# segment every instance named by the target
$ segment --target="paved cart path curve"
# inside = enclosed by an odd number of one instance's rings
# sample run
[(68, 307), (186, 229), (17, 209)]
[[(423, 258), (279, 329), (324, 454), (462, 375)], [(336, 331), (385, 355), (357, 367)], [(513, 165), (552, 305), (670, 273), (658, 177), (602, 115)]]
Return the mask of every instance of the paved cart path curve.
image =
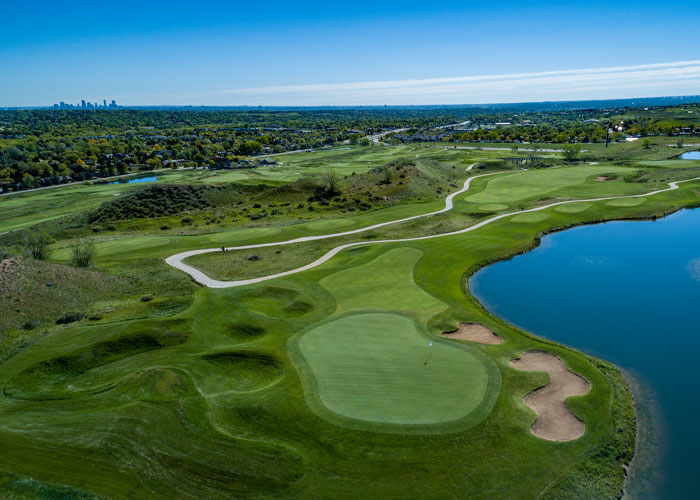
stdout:
[[(570, 200), (552, 203), (538, 207), (501, 214), (490, 218), (463, 229), (445, 233), (418, 237), (354, 242), (337, 246), (313, 262), (300, 267), (282, 272), (250, 279), (226, 281), (218, 280), (211, 278), (201, 271), (183, 262), (186, 258), (196, 255), (220, 251), (221, 247), (186, 251), (171, 256), (166, 259), (166, 263), (188, 274), (197, 282), (205, 286), (213, 288), (227, 288), (247, 285), (282, 277), (312, 269), (326, 262), (341, 251), (351, 247), (376, 244), (424, 240), (452, 236), (471, 232), (498, 220), (518, 214), (540, 211), (556, 206), (573, 203), (647, 197), (677, 189), (679, 183), (700, 180), (700, 177), (668, 183), (668, 188), (658, 190), (642, 194)], [(385, 222), (349, 231), (323, 235), (302, 237), (290, 240), (232, 247), (227, 247), (226, 250), (236, 250), (285, 245), (354, 234), (393, 224), (405, 222), (446, 212), (452, 209), (454, 197), (468, 191), (472, 180), (498, 174), (490, 173), (471, 177), (466, 180), (462, 189), (445, 197), (445, 208), (437, 211), (392, 221)], [(467, 171), (471, 171), (476, 164), (468, 166)]]

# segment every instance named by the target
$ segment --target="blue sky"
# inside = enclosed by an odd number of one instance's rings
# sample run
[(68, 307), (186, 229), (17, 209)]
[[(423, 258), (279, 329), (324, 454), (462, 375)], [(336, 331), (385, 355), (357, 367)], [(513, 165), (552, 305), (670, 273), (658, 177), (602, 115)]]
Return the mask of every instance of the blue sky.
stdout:
[(121, 104), (288, 105), (417, 104), (504, 102), (700, 94), (700, 53), (695, 33), (700, 22), (697, 0), (615, 2), (596, 0), (581, 1), (421, 2), (215, 2), (126, 0), (119, 2), (3, 2), (0, 35), (0, 106), (46, 105), (59, 101), (115, 99)]

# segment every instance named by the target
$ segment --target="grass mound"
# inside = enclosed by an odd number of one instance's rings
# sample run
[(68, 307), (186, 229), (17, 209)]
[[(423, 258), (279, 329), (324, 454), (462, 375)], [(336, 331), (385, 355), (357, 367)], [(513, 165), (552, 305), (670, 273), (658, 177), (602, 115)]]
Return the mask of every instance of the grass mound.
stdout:
[(302, 316), (310, 312), (315, 308), (312, 304), (303, 300), (299, 299), (299, 293), (295, 290), (279, 287), (265, 287), (254, 291), (240, 300), (252, 311), (272, 317), (281, 317), (281, 318)]
[(202, 356), (203, 360), (216, 365), (219, 370), (223, 370), (223, 376), (233, 379), (227, 385), (234, 390), (243, 392), (253, 390), (270, 383), (282, 375), (282, 367), (276, 359), (266, 354), (257, 352), (218, 352)]
[(248, 339), (262, 336), (266, 333), (266, 329), (264, 327), (254, 324), (246, 322), (239, 323), (235, 323), (231, 325), (227, 328), (227, 332), (233, 337), (239, 339)]
[(171, 369), (159, 368), (155, 368), (137, 372), (123, 380), (117, 389), (131, 400), (137, 400), (154, 402), (169, 401), (184, 397), (194, 390), (186, 376), (179, 372)]
[(108, 201), (89, 213), (87, 219), (89, 223), (102, 223), (120, 220), (140, 218), (151, 218), (178, 214), (185, 211), (202, 209), (211, 206), (211, 202), (207, 198), (206, 193), (213, 188), (199, 185), (154, 185), (132, 191), (114, 200)]
[(71, 393), (62, 389), (65, 384), (88, 371), (141, 353), (180, 344), (187, 340), (189, 334), (176, 328), (185, 326), (185, 321), (171, 320), (160, 324), (155, 324), (149, 327), (142, 324), (136, 324), (125, 333), (116, 337), (93, 344), (66, 355), (60, 356), (31, 366), (10, 379), (6, 387), (6, 395), (14, 398), (43, 399), (58, 399), (70, 397)]

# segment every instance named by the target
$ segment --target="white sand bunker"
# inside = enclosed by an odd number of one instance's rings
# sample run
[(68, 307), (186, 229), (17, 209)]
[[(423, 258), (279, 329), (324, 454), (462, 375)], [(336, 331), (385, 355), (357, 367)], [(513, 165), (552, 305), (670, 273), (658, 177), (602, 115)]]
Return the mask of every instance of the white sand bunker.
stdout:
[(478, 343), (495, 345), (496, 344), (500, 344), (504, 341), (485, 326), (477, 323), (460, 323), (459, 328), (452, 332), (445, 332), (441, 335), (447, 338), (465, 340)]
[(513, 360), (509, 363), (518, 370), (529, 371), (544, 371), (550, 376), (551, 382), (527, 394), (523, 399), (524, 403), (536, 412), (537, 417), (530, 431), (536, 436), (546, 440), (559, 441), (567, 441), (575, 439), (583, 435), (585, 431), (585, 424), (572, 413), (565, 403), (567, 397), (586, 394), (590, 389), (590, 383), (584, 378), (568, 369), (560, 358), (552, 353), (540, 351), (527, 351), (518, 359)]

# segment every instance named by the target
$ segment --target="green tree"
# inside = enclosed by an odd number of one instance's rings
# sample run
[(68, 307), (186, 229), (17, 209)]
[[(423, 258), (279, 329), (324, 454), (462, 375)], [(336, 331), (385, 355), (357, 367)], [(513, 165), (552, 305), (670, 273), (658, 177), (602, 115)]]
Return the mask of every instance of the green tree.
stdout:
[(81, 267), (89, 267), (93, 260), (96, 253), (95, 245), (90, 241), (81, 239), (74, 242), (70, 245), (71, 253), (71, 261), (74, 266)]
[(645, 138), (642, 143), (643, 148), (649, 150), (647, 149), (651, 149), (652, 144), (651, 139), (647, 138)]
[(581, 150), (581, 145), (578, 143), (568, 143), (563, 145), (562, 150), (563, 155), (566, 160), (570, 162), (575, 160), (579, 157)]
[(37, 260), (46, 260), (50, 254), (50, 239), (46, 233), (37, 231), (30, 230), (25, 232), (24, 239), (25, 248), (31, 257)]
[(241, 144), (237, 150), (236, 154), (246, 156), (258, 153), (262, 150), (262, 144), (256, 141), (250, 140), (252, 141), (247, 141)]
[(337, 174), (334, 170), (330, 169), (323, 175), (322, 179), (323, 187), (327, 196), (332, 196), (339, 193), (338, 185), (339, 179)]

